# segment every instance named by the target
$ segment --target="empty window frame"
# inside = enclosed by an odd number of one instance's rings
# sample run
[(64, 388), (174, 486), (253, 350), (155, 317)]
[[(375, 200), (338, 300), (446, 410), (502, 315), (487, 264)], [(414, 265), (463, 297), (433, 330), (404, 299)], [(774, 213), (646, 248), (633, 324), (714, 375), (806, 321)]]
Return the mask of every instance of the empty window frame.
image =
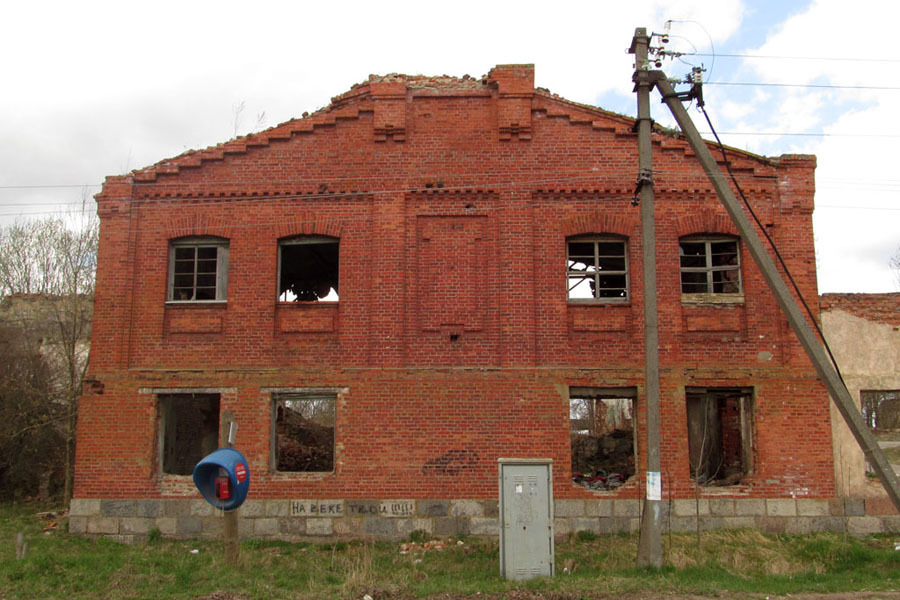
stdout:
[(196, 393), (180, 393), (158, 395), (159, 423), (159, 453), (162, 473), (173, 475), (192, 475), (194, 467), (201, 459), (218, 448), (219, 430), (219, 414), (220, 398), (219, 394)]
[(687, 388), (686, 393), (690, 470), (691, 476), (699, 485), (722, 486), (738, 484), (746, 476), (753, 472), (755, 455), (754, 440), (753, 392), (751, 388)]
[(624, 238), (609, 236), (580, 236), (567, 240), (567, 296), (570, 301), (603, 301), (607, 302), (626, 301), (628, 297), (628, 259), (627, 242)]
[(305, 236), (286, 239), (279, 242), (278, 272), (278, 300), (284, 302), (295, 301), (300, 302), (337, 301), (339, 297), (339, 239), (321, 236)]
[(874, 433), (876, 438), (895, 439), (900, 431), (900, 390), (862, 390), (860, 394), (862, 415), (866, 424)]
[(274, 397), (273, 404), (272, 469), (281, 472), (330, 472), (334, 470), (335, 454), (336, 394), (279, 394)]
[(220, 238), (186, 238), (170, 242), (169, 255), (168, 300), (176, 302), (217, 301), (225, 300), (227, 296), (228, 250), (228, 241)]
[(739, 244), (737, 238), (719, 237), (690, 237), (680, 239), (679, 246), (681, 281), (682, 294), (738, 294), (742, 292)]
[(572, 482), (576, 485), (598, 491), (614, 490), (619, 487), (634, 474), (637, 451), (635, 431), (635, 412), (636, 388), (596, 388), (572, 387), (569, 396), (569, 410)]

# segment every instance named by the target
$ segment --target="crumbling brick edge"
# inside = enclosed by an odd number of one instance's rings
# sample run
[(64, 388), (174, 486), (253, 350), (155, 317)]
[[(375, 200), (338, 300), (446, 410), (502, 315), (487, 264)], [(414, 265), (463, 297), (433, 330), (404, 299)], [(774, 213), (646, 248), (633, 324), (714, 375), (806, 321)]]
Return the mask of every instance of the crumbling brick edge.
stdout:
[[(239, 511), (239, 534), (243, 539), (314, 541), (337, 539), (402, 540), (418, 529), (434, 536), (497, 536), (500, 530), (497, 500), (272, 500), (248, 500)], [(662, 503), (664, 531), (695, 532), (699, 512), (701, 530), (734, 529), (754, 529), (765, 533), (806, 534), (826, 531), (847, 533), (860, 536), (881, 533), (900, 533), (900, 516), (893, 514), (866, 514), (881, 505), (859, 498), (794, 499), (702, 498), (699, 503), (692, 499), (680, 499)], [(218, 539), (223, 531), (223, 514), (201, 499), (73, 499), (70, 505), (69, 532), (74, 534), (107, 537), (126, 543), (142, 541), (155, 529), (164, 537)], [(589, 531), (599, 535), (638, 532), (641, 504), (638, 500), (608, 499), (556, 499), (554, 527), (556, 536), (565, 536), (578, 531)]]

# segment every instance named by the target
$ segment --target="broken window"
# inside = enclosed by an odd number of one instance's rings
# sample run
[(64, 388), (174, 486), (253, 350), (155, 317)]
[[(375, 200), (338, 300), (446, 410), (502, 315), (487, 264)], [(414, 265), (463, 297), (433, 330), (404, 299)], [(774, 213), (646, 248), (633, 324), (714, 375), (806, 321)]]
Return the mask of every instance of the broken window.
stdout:
[(273, 428), (274, 432), (272, 453), (274, 470), (284, 472), (329, 472), (334, 470), (336, 405), (336, 394), (280, 394), (274, 399)]
[(737, 238), (714, 238), (690, 237), (680, 239), (679, 246), (682, 294), (737, 294), (741, 292), (740, 254)]
[(636, 443), (634, 423), (636, 390), (632, 388), (571, 388), (569, 404), (572, 482), (577, 485), (594, 490), (615, 490), (635, 473)]
[(171, 242), (169, 252), (168, 301), (213, 301), (226, 299), (228, 263), (228, 241), (220, 238), (185, 238)]
[(606, 236), (599, 236), (586, 237), (583, 236), (567, 240), (567, 262), (568, 300), (579, 300), (624, 301), (628, 296), (628, 278), (627, 267), (628, 261), (626, 241), (622, 238)]
[(196, 464), (204, 457), (218, 448), (219, 428), (219, 410), (220, 398), (218, 394), (188, 394), (167, 394), (158, 396), (160, 423), (160, 446), (161, 466), (163, 474), (180, 475), (191, 475)]
[(339, 281), (339, 240), (335, 238), (318, 236), (290, 238), (279, 242), (279, 266), (278, 301), (314, 302), (319, 301), (337, 301)]
[(686, 393), (690, 470), (692, 478), (700, 485), (721, 486), (737, 484), (747, 475), (752, 474), (754, 458), (752, 388), (687, 388)]

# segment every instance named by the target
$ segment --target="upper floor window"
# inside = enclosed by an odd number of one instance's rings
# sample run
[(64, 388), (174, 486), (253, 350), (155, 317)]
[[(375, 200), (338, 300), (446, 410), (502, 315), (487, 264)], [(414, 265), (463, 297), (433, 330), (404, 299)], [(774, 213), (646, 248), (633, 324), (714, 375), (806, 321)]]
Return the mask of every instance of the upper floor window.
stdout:
[(627, 244), (625, 239), (608, 236), (591, 236), (568, 239), (567, 244), (567, 279), (568, 299), (572, 301), (605, 301), (610, 302), (628, 300), (628, 266)]
[(220, 238), (183, 238), (170, 243), (169, 254), (168, 301), (218, 301), (227, 299), (228, 241)]
[(679, 247), (682, 294), (740, 294), (742, 290), (739, 247), (737, 238), (719, 237), (692, 237), (680, 239)]
[(278, 291), (278, 301), (314, 302), (319, 301), (336, 301), (340, 298), (338, 293), (339, 281), (339, 239), (321, 236), (306, 236), (286, 239), (279, 242)]

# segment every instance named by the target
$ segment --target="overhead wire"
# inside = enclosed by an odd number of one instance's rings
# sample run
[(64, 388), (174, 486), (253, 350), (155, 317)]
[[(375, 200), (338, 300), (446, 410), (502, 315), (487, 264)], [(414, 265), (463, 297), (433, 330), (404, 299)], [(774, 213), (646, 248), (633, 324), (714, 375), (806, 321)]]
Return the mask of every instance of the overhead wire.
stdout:
[(837, 362), (812, 310), (807, 303), (776, 244), (769, 234), (748, 200), (734, 174), (724, 146), (721, 141), (704, 106), (700, 105), (699, 108), (706, 120), (715, 138), (725, 166), (734, 186), (742, 200), (744, 205), (772, 249), (787, 278), (790, 282), (797, 297), (803, 306), (827, 353), (842, 384), (846, 386)]
[(701, 56), (708, 56), (724, 58), (740, 58), (763, 59), (792, 60), (823, 61), (865, 62), (882, 63), (900, 63), (900, 59), (890, 58), (872, 58), (850, 57), (824, 57), (802, 56), (768, 55), (724, 53), (711, 54), (707, 53), (693, 52), (692, 55)]

